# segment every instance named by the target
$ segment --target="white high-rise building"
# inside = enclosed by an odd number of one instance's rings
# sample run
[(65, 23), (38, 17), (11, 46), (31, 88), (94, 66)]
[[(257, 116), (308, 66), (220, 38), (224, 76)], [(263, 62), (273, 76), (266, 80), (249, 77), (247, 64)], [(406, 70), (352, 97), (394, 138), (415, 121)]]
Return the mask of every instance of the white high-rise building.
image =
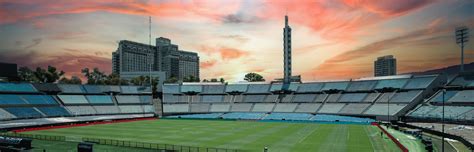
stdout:
[[(172, 44), (170, 39), (161, 37), (156, 39), (156, 46), (149, 45), (125, 40), (120, 41), (118, 47), (117, 51), (112, 53), (112, 72), (128, 78), (137, 75), (141, 75), (148, 76), (150, 73), (165, 72), (166, 79), (173, 77), (179, 80), (183, 80), (184, 78), (192, 76), (195, 78), (199, 79), (199, 58), (198, 53), (179, 50), (178, 45)], [(164, 77), (161, 74), (160, 77)]]

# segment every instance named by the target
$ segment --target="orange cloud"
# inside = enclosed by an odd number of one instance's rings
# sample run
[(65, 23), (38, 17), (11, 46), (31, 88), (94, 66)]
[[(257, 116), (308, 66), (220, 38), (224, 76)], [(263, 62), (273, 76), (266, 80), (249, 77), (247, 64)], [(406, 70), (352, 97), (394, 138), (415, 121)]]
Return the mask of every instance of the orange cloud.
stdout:
[(238, 49), (232, 48), (224, 47), (219, 49), (220, 53), (220, 54), (223, 60), (228, 60), (235, 59), (248, 55), (248, 53), (244, 51)]
[(207, 69), (212, 67), (218, 62), (215, 60), (211, 60), (209, 61), (201, 62), (200, 64), (200, 68), (203, 69)]
[(35, 1), (19, 0), (17, 1), (4, 1), (0, 2), (0, 24), (11, 23), (22, 20), (35, 18), (45, 16), (67, 14), (71, 14), (95, 12), (102, 11), (123, 14), (147, 16), (157, 16), (161, 18), (172, 17), (187, 17), (193, 19), (200, 17), (208, 18), (214, 20), (221, 20), (223, 16), (235, 13), (240, 6), (240, 1), (214, 1), (210, 2), (200, 1), (167, 1), (153, 2), (137, 0), (120, 1), (110, 0), (94, 1), (90, 0), (78, 1)]
[(249, 53), (245, 51), (239, 49), (228, 47), (214, 47), (202, 45), (201, 47), (200, 45), (200, 49), (199, 51), (208, 55), (210, 55), (214, 53), (219, 53), (221, 59), (225, 61), (240, 58), (249, 55)]
[(257, 14), (258, 17), (266, 19), (273, 19), (282, 20), (282, 17), (285, 13), (286, 10), (290, 18), (290, 24), (295, 23), (306, 26), (319, 33), (325, 39), (341, 41), (352, 41), (356, 40), (355, 37), (362, 33), (362, 28), (382, 22), (398, 16), (407, 14), (431, 3), (432, 1), (426, 0), (418, 1), (410, 0), (404, 1), (392, 0), (374, 1), (356, 0), (334, 1), (325, 1), (301, 0), (297, 2), (287, 1), (266, 1), (264, 7)]

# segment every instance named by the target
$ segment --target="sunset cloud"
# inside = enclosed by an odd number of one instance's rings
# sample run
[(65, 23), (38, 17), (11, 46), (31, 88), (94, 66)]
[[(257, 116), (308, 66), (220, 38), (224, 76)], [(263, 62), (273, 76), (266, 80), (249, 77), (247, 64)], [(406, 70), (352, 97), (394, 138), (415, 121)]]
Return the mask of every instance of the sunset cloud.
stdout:
[[(472, 0), (443, 1), (439, 0), (382, 0), (378, 1), (364, 0), (301, 0), (297, 1), (281, 0), (248, 1), (242, 0), (194, 0), (176, 1), (146, 0), (129, 0), (125, 1), (107, 0), (96, 1), (92, 0), (77, 1), (59, 0), (0, 0), (0, 61), (17, 63), (22, 66), (31, 67), (53, 65), (65, 71), (70, 75), (80, 75), (80, 69), (86, 67), (97, 67), (106, 72), (111, 72), (111, 52), (116, 51), (119, 40), (128, 40), (148, 44), (148, 16), (152, 16), (151, 37), (168, 37), (183, 50), (197, 51), (200, 57), (201, 79), (221, 77), (232, 82), (240, 81), (247, 72), (259, 72), (269, 81), (281, 77), (283, 66), (282, 60), (284, 15), (287, 13), (292, 31), (293, 73), (297, 75), (301, 74), (305, 80), (349, 79), (373, 75), (373, 61), (376, 57), (384, 55), (394, 55), (399, 63), (399, 73), (426, 70), (458, 63), (459, 47), (454, 43), (453, 30), (456, 26), (465, 25), (474, 30), (474, 14), (471, 9), (474, 4)], [(466, 46), (466, 62), (474, 61), (474, 45), (470, 42)]]

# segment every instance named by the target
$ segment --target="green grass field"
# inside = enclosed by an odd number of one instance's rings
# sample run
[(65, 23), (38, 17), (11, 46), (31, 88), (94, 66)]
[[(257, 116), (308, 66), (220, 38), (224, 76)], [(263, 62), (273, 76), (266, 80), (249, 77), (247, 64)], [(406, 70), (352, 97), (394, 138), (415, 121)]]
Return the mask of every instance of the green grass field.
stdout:
[[(380, 137), (380, 131), (377, 127), (369, 125), (320, 124), (312, 123), (261, 122), (243, 121), (224, 121), (202, 120), (184, 120), (163, 119), (159, 120), (140, 121), (123, 123), (107, 124), (68, 128), (26, 132), (24, 134), (35, 134), (65, 136), (71, 139), (83, 137), (120, 140), (179, 145), (203, 147), (223, 148), (236, 149), (247, 151), (261, 151), (266, 145), (270, 152), (279, 152), (296, 151), (300, 152), (315, 151), (328, 152), (351, 151), (357, 152), (376, 151), (400, 151), (392, 141), (386, 137)], [(37, 143), (33, 146), (50, 148), (55, 146), (50, 142)], [(102, 147), (102, 152), (106, 148)]]

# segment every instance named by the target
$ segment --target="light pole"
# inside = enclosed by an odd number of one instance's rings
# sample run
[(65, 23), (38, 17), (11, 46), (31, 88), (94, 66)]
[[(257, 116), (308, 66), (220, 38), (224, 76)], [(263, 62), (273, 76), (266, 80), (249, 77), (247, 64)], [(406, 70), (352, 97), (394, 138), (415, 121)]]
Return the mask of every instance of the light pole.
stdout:
[(460, 26), (462, 27), (457, 27), (455, 30), (456, 42), (461, 48), (461, 61), (460, 72), (464, 72), (464, 43), (468, 42), (469, 34), (469, 28), (465, 26)]
[(390, 100), (390, 94), (388, 94), (387, 97), (387, 116), (388, 122), (390, 125), (390, 102), (389, 104)]
[(442, 96), (443, 100), (442, 105), (442, 152), (444, 152), (444, 141), (445, 143), (444, 138), (445, 129), (444, 131), (445, 125), (444, 119), (445, 115), (445, 99), (446, 89), (441, 90), (443, 91), (442, 94), (443, 92)]

